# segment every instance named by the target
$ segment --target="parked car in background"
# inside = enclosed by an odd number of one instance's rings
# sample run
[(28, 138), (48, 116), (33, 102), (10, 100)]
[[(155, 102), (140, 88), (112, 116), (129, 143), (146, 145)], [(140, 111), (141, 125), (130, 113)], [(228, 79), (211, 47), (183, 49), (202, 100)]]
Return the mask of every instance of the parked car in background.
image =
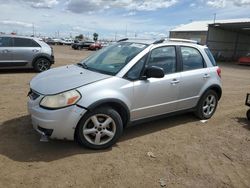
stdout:
[(84, 48), (88, 49), (92, 43), (93, 44), (95, 43), (91, 41), (80, 41), (77, 43), (72, 44), (72, 48), (76, 50), (80, 50)]
[(50, 45), (55, 45), (55, 41), (53, 39), (49, 38), (44, 40), (46, 41), (45, 42)]
[(64, 39), (63, 44), (66, 45), (72, 45), (74, 42), (74, 40), (72, 39)]
[(88, 47), (88, 50), (98, 50), (102, 48), (102, 47), (101, 43), (97, 42), (96, 42), (92, 44)]
[(246, 65), (250, 65), (250, 54), (249, 52), (246, 56), (240, 57), (237, 63), (239, 64)]
[(124, 40), (105, 48), (98, 53), (93, 54), (79, 63), (74, 65), (59, 67), (45, 72), (38, 75), (31, 80), (28, 107), (31, 116), (34, 129), (45, 137), (60, 139), (76, 140), (80, 144), (93, 149), (103, 149), (112, 146), (121, 137), (123, 130), (126, 126), (134, 123), (161, 117), (164, 115), (183, 112), (194, 112), (199, 119), (208, 119), (212, 117), (216, 110), (218, 102), (222, 95), (221, 76), (221, 70), (217, 65), (209, 49), (205, 46), (191, 43), (186, 40), (177, 42), (161, 40), (157, 41), (129, 40), (124, 38)]
[(10, 35), (0, 35), (0, 69), (4, 69), (9, 68), (13, 69), (22, 68), (32, 68), (37, 71), (40, 72), (48, 70), (54, 62), (54, 60), (53, 49), (46, 43), (36, 38)]
[(55, 45), (63, 45), (63, 39), (54, 38), (53, 40), (55, 43)]

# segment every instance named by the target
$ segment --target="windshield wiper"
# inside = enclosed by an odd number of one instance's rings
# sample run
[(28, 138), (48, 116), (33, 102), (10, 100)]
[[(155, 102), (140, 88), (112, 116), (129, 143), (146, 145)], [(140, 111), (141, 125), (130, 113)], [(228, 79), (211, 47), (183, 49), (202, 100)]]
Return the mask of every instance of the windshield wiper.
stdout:
[(88, 69), (88, 65), (87, 67), (86, 63), (77, 63), (77, 65), (85, 69)]

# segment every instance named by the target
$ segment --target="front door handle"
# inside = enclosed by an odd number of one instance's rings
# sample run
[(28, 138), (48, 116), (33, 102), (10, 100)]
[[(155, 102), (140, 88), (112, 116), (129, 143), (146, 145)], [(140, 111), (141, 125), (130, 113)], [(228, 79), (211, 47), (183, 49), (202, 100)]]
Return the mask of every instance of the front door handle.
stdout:
[(180, 81), (177, 79), (173, 79), (171, 82), (172, 85), (175, 85), (179, 83)]
[(36, 49), (35, 49), (31, 50), (36, 53), (40, 51)]

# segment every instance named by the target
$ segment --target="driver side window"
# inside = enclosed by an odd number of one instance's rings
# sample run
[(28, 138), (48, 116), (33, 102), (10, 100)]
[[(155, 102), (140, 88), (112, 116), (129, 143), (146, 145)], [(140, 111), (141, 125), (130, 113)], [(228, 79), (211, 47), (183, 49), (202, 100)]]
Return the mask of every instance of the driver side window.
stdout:
[(175, 47), (173, 46), (163, 46), (165, 47), (161, 47), (153, 49), (150, 56), (148, 63), (148, 66), (156, 66), (161, 68), (164, 70), (165, 74), (169, 74), (177, 72), (176, 71), (176, 54)]
[(146, 55), (140, 59), (129, 71), (126, 76), (127, 79), (132, 80), (136, 80), (140, 78), (142, 70), (145, 64), (145, 62), (147, 59), (147, 55)]

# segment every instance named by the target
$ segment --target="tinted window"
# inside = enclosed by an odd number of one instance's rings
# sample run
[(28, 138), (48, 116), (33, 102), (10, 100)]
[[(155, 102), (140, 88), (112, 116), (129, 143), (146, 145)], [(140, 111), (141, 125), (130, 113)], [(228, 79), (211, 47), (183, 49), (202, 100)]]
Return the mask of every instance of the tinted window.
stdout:
[(204, 63), (203, 58), (199, 51), (197, 49), (190, 47), (181, 47), (181, 51), (183, 64), (183, 70), (185, 71), (190, 70), (199, 69), (204, 67)]
[(11, 37), (0, 37), (0, 47), (11, 47), (12, 46), (11, 42), (12, 43)]
[(167, 46), (169, 47), (163, 47), (157, 48), (152, 50), (148, 64), (148, 66), (157, 66), (163, 68), (165, 74), (168, 74), (176, 72), (176, 54), (175, 47), (171, 46)]
[(14, 38), (14, 46), (17, 47), (40, 47), (34, 40), (23, 38)]
[(147, 58), (147, 55), (146, 55), (138, 61), (129, 71), (126, 76), (127, 78), (131, 80), (135, 80), (139, 79), (141, 73), (144, 66), (145, 62)]
[(211, 52), (207, 47), (205, 50), (205, 51), (211, 62), (215, 67), (217, 64)]

